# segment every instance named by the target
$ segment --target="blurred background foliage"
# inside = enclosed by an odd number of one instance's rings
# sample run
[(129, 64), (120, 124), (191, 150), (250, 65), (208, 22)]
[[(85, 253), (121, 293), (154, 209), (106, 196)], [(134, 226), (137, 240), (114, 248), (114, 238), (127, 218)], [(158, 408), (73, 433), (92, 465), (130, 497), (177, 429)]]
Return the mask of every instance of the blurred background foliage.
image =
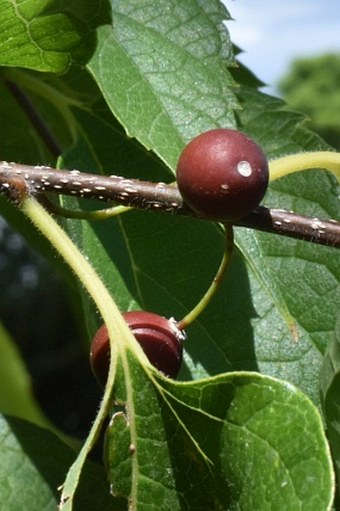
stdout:
[(12, 230), (0, 216), (0, 321), (16, 344), (32, 378), (33, 391), (45, 414), (56, 426), (66, 433), (81, 438), (86, 436), (100, 399), (101, 392), (90, 371), (88, 360), (88, 341), (85, 337), (81, 324), (77, 321), (78, 315), (72, 304), (71, 298), (76, 291), (62, 279), (51, 265), (28, 245), (21, 235)]
[(306, 114), (307, 118), (306, 124), (308, 128), (319, 134), (325, 141), (338, 150), (340, 150), (340, 53), (330, 53), (314, 57), (304, 58), (300, 58), (293, 61), (288, 71), (279, 82), (278, 87), (279, 92), (288, 104), (293, 108), (301, 112)]

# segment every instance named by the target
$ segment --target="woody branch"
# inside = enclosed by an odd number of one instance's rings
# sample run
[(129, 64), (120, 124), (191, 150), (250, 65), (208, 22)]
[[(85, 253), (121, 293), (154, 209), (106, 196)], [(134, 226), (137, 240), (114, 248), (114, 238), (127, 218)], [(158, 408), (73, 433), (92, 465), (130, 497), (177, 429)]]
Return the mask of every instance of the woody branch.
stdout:
[[(31, 166), (5, 162), (0, 162), (0, 194), (5, 194), (15, 201), (20, 202), (18, 198), (18, 183), (22, 184), (22, 189), (27, 193), (37, 196), (49, 193), (61, 194), (82, 198), (99, 200), (108, 203), (113, 203), (140, 209), (161, 211), (201, 218), (185, 204), (176, 186), (124, 178), (119, 176), (105, 176), (81, 172), (77, 170), (59, 170), (44, 166)], [(235, 223), (235, 225), (282, 235), (338, 248), (340, 247), (340, 223), (334, 220), (323, 220), (300, 215), (296, 213), (280, 209), (276, 209), (259, 206), (247, 217)]]

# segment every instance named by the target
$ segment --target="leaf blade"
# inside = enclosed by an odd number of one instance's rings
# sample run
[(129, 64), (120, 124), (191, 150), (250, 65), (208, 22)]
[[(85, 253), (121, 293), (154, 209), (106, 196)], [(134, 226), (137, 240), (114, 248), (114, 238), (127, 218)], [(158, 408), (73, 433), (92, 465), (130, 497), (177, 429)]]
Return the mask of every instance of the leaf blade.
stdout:
[[(181, 383), (155, 377), (135, 365), (132, 357), (128, 355), (130, 371), (136, 376), (133, 409), (132, 413), (129, 398), (118, 390), (117, 398), (121, 406), (125, 403), (125, 412), (129, 422), (123, 428), (135, 428), (134, 449), (128, 453), (129, 440), (125, 442), (125, 454), (115, 458), (115, 463), (110, 466), (110, 452), (114, 453), (121, 443), (109, 433), (106, 445), (109, 478), (114, 489), (118, 480), (123, 476), (125, 497), (130, 499), (131, 508), (148, 509), (162, 505), (162, 509), (181, 509), (183, 505), (190, 509), (239, 509), (250, 510), (267, 504), (269, 510), (278, 505), (317, 511), (328, 509), (333, 499), (334, 479), (328, 446), (320, 416), (316, 408), (303, 393), (287, 383), (255, 373), (230, 373), (188, 383)], [(128, 457), (132, 458), (131, 465), (125, 463)], [(196, 492), (198, 486), (205, 491)], [(127, 471), (130, 466), (130, 479)], [(129, 385), (127, 378), (124, 385)]]
[[(179, 152), (184, 142), (213, 125), (226, 125), (235, 126), (234, 110), (238, 106), (231, 88), (233, 81), (225, 66), (231, 62), (231, 46), (221, 22), (228, 14), (219, 6), (213, 14), (201, 7), (200, 3), (194, 0), (184, 3), (176, 1), (171, 12), (167, 3), (162, 1), (151, 6), (146, 2), (127, 2), (115, 1), (113, 5), (113, 25), (99, 30), (99, 45), (96, 54), (89, 64), (89, 68), (99, 85), (108, 104), (129, 135), (135, 137), (148, 149), (154, 150), (171, 168), (175, 168)], [(114, 60), (115, 66), (110, 65)]]
[(85, 63), (94, 51), (96, 41), (95, 26), (109, 21), (109, 10), (108, 3), (91, 0), (87, 3), (86, 10), (81, 2), (62, 2), (35, 0), (21, 1), (13, 3), (7, 0), (1, 0), (0, 5), (2, 16), (2, 30), (0, 36), (0, 65), (12, 67), (24, 67), (43, 72), (65, 73), (76, 59), (81, 63)]

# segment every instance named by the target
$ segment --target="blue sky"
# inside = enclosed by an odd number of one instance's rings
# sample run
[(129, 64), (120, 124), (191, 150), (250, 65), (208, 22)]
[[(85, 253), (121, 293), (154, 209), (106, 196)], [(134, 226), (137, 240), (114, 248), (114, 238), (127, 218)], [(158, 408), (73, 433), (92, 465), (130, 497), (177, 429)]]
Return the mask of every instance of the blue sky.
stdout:
[(340, 53), (340, 0), (286, 0), (282, 1), (268, 0), (223, 0), (234, 21), (226, 23), (233, 41), (245, 51), (239, 59), (248, 67), (264, 82), (270, 85), (270, 91), (275, 93), (275, 84), (278, 80), (288, 69), (293, 57), (318, 55), (328, 51), (336, 51)]

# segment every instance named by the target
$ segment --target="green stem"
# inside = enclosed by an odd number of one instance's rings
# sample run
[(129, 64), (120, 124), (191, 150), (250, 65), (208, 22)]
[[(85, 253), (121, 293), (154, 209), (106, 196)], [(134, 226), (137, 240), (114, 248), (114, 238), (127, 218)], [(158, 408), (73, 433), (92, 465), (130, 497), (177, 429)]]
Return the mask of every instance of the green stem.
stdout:
[(42, 206), (34, 198), (27, 197), (22, 200), (21, 209), (34, 224), (56, 249), (77, 276), (96, 304), (107, 327), (109, 335), (111, 353), (116, 353), (111, 358), (109, 373), (104, 395), (97, 415), (90, 432), (77, 458), (67, 474), (61, 498), (60, 510), (71, 511), (73, 498), (80, 476), (82, 468), (87, 456), (98, 436), (105, 418), (109, 410), (116, 371), (119, 351), (124, 353), (124, 344), (128, 343), (133, 346), (134, 351), (144, 363), (148, 364), (147, 359), (120, 313), (112, 297), (99, 277), (92, 267), (67, 235)]
[(224, 224), (225, 232), (226, 245), (222, 260), (215, 276), (211, 284), (206, 292), (194, 308), (178, 322), (178, 328), (182, 330), (186, 329), (203, 311), (211, 301), (213, 297), (219, 289), (230, 263), (234, 243), (233, 228), (232, 224)]
[(91, 221), (100, 220), (105, 220), (119, 215), (126, 212), (133, 210), (134, 208), (127, 206), (120, 205), (108, 208), (105, 208), (91, 211), (79, 210), (74, 210), (62, 207), (56, 204), (44, 197), (42, 202), (47, 210), (51, 213), (67, 218), (71, 218), (75, 219)]
[(82, 283), (99, 308), (104, 321), (108, 323), (112, 321), (112, 314), (117, 314), (119, 318), (121, 316), (117, 307), (105, 286), (92, 267), (79, 251), (78, 249), (63, 230), (51, 217), (39, 203), (34, 199), (28, 198), (23, 201), (21, 209), (56, 249), (71, 268)]
[(318, 151), (314, 152), (308, 152), (285, 156), (269, 162), (270, 180), (272, 181), (289, 174), (300, 171), (310, 169), (325, 169), (331, 171), (340, 181), (340, 153), (335, 152)]

